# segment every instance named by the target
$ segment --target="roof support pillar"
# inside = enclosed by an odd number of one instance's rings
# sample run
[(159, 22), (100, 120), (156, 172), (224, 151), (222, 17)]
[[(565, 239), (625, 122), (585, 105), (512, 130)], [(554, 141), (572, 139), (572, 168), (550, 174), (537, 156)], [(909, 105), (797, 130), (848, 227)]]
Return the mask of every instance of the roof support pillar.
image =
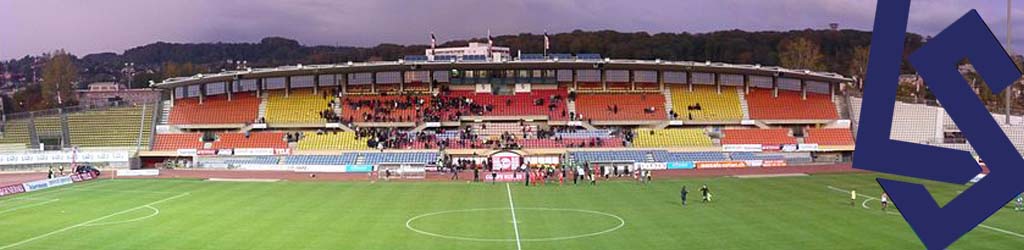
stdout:
[(748, 75), (744, 74), (743, 77), (743, 88), (744, 94), (749, 94), (751, 82), (751, 77)]
[(345, 73), (343, 74), (341, 74), (340, 84), (341, 88), (343, 94), (348, 94), (347, 92), (348, 80), (349, 74)]
[(634, 70), (630, 70), (628, 71), (629, 75), (629, 81), (631, 86), (631, 90), (635, 91), (636, 89), (635, 74)]
[(376, 87), (377, 81), (377, 73), (370, 73), (371, 75), (371, 93), (377, 93)]
[(285, 97), (287, 97), (290, 95), (291, 83), (291, 76), (286, 76), (284, 80), (285, 82)]
[(772, 97), (777, 99), (779, 91), (778, 82), (778, 75), (774, 75), (773, 77), (772, 75), (772, 90), (773, 92)]
[(600, 82), (602, 86), (602, 90), (607, 91), (608, 89), (606, 78), (606, 71), (604, 68), (600, 68), (602, 69), (599, 69), (600, 77)]
[(657, 81), (659, 86), (659, 90), (660, 90), (664, 91), (666, 88), (664, 78), (664, 71), (659, 70), (656, 74), (657, 74)]
[(317, 94), (319, 90), (320, 84), (320, 78), (321, 78), (320, 74), (314, 74), (313, 77), (313, 94)]
[(841, 83), (832, 84), (834, 83), (828, 83), (828, 85), (831, 99), (832, 98), (834, 98), (836, 93), (836, 89), (839, 84), (843, 84)]
[(715, 83), (717, 93), (720, 94), (722, 93), (722, 89), (721, 76), (719, 73), (713, 73), (714, 81), (714, 85)]
[(264, 78), (257, 78), (256, 80), (255, 78), (256, 86), (256, 93), (257, 97), (261, 97), (264, 87)]
[(399, 91), (400, 93), (404, 93), (405, 77), (405, 75), (406, 71), (399, 71)]
[(693, 92), (693, 79), (692, 72), (690, 71), (686, 71), (686, 82), (688, 87), (688, 91), (691, 92)]
[(805, 80), (803, 79), (800, 80), (801, 90), (801, 98), (802, 100), (806, 100), (807, 98), (807, 85)]
[(199, 87), (199, 103), (203, 105), (204, 101), (206, 93), (206, 85), (208, 84), (200, 84)]
[(576, 69), (572, 69), (574, 70), (571, 70), (572, 74), (572, 81), (573, 91), (578, 90), (578, 82), (577, 78), (578, 78), (577, 70)]
[(227, 96), (228, 101), (232, 101), (233, 99), (233, 80), (228, 80), (223, 84), (225, 84), (225, 88)]
[(427, 71), (428, 73), (428, 92), (432, 93), (434, 89), (435, 80), (434, 75), (434, 71)]

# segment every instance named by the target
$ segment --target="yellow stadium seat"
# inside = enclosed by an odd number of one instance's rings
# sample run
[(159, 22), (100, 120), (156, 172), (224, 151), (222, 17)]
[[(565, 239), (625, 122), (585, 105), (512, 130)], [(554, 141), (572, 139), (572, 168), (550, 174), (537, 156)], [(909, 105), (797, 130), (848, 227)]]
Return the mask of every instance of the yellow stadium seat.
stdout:
[[(679, 115), (678, 120), (713, 121), (727, 121), (742, 120), (743, 114), (738, 93), (735, 87), (727, 87), (723, 86), (720, 95), (715, 86), (693, 86), (693, 90), (691, 93), (687, 86), (671, 86), (670, 90), (672, 97), (672, 106), (674, 111)], [(700, 104), (700, 110), (689, 110), (688, 107), (695, 106)]]
[(367, 138), (357, 139), (354, 132), (339, 132), (336, 133), (332, 132), (325, 132), (319, 135), (314, 132), (305, 132), (303, 138), (298, 143), (298, 150), (362, 150), (367, 149)]
[(269, 123), (322, 123), (325, 121), (320, 116), (320, 112), (328, 108), (328, 102), (333, 99), (329, 96), (325, 98), (320, 94), (315, 94), (309, 89), (299, 89), (290, 91), (289, 95), (286, 97), (284, 91), (271, 91), (266, 106), (266, 121)]
[(703, 129), (664, 129), (660, 130), (642, 129), (636, 129), (633, 143), (634, 147), (645, 148), (681, 147), (714, 146), (711, 138), (705, 134)]
[(68, 114), (68, 125), (70, 140), (73, 145), (80, 147), (132, 147), (138, 145), (145, 147), (149, 145), (153, 123), (153, 114), (154, 106), (150, 104), (145, 106), (115, 107), (104, 110), (77, 112)]

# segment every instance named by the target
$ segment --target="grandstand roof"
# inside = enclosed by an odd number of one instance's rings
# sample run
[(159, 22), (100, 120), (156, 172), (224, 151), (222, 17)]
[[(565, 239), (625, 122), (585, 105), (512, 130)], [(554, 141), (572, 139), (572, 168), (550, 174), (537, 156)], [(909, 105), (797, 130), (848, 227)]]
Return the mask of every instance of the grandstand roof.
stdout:
[(350, 62), (341, 64), (293, 65), (270, 68), (254, 68), (236, 71), (227, 71), (216, 73), (198, 74), (194, 76), (165, 79), (161, 82), (153, 83), (150, 87), (166, 89), (199, 84), (223, 82), (233, 80), (271, 78), (320, 74), (337, 74), (371, 72), (408, 71), (430, 70), (435, 71), (444, 71), (454, 69), (464, 70), (567, 69), (599, 69), (686, 71), (749, 75), (774, 76), (780, 75), (789, 78), (832, 83), (848, 82), (853, 80), (837, 73), (787, 69), (782, 67), (708, 62), (618, 59), (592, 60), (568, 59), (558, 60), (548, 59), (522, 61), (518, 60), (494, 62), (490, 61), (412, 61)]

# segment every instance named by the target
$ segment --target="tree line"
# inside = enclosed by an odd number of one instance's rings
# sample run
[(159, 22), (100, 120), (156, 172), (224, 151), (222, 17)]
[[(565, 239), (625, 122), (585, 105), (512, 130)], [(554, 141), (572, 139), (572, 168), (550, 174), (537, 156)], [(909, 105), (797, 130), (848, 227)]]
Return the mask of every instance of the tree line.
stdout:
[[(66, 105), (62, 102), (52, 101), (57, 85), (83, 89), (86, 83), (109, 81), (123, 82), (133, 88), (147, 87), (149, 82), (167, 78), (248, 67), (268, 67), (291, 64), (343, 63), (350, 61), (370, 61), (393, 60), (409, 55), (422, 55), (429, 46), (425, 44), (404, 45), (394, 44), (382, 44), (372, 47), (330, 46), (305, 46), (295, 40), (279, 37), (267, 37), (256, 43), (175, 43), (159, 42), (130, 49), (121, 54), (111, 53), (97, 53), (78, 57), (62, 51), (0, 62), (5, 71), (21, 77), (2, 85), (6, 87), (13, 86), (29, 92), (16, 100), (45, 100), (30, 105), (16, 104), (30, 110)], [(864, 76), (871, 32), (852, 30), (807, 30), (786, 31), (757, 31), (728, 30), (705, 33), (662, 33), (602, 31), (575, 31), (550, 35), (550, 53), (595, 53), (611, 58), (707, 61), (746, 64), (777, 65), (789, 68), (834, 72), (850, 76)], [(513, 48), (513, 53), (541, 53), (543, 49), (543, 34), (520, 33), (493, 37), (495, 45)], [(926, 39), (916, 34), (908, 34), (906, 41), (906, 54), (920, 47)], [(464, 46), (470, 42), (486, 42), (486, 37), (466, 40), (453, 40), (442, 43), (440, 47)], [(904, 67), (903, 72), (913, 72), (912, 68)], [(127, 67), (131, 68), (130, 74), (126, 73)]]

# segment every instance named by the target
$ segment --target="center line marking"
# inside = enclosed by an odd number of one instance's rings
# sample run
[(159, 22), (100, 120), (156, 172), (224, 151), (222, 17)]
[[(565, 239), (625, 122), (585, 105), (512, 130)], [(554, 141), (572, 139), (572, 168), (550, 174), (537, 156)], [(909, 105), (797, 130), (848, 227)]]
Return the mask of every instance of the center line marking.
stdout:
[(515, 232), (515, 235), (517, 250), (521, 250), (522, 249), (521, 245), (520, 234), (519, 232), (517, 219), (516, 217), (514, 204), (512, 196), (511, 188), (509, 183), (506, 183), (506, 187), (508, 195), (509, 202), (511, 214), (512, 216), (513, 227)]

